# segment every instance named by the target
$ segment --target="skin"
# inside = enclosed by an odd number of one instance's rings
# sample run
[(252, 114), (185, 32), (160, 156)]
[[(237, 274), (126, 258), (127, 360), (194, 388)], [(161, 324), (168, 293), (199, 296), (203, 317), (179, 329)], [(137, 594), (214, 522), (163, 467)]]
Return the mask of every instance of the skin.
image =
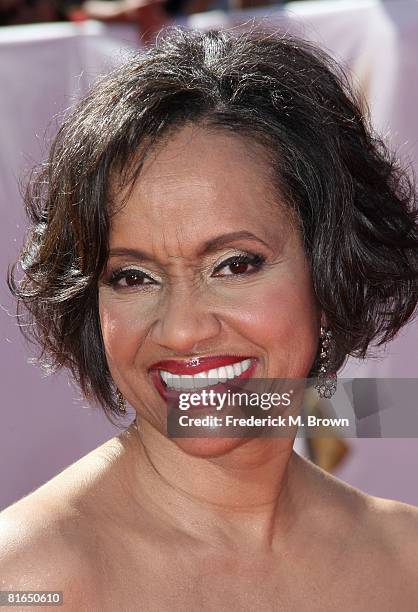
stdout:
[[(316, 356), (322, 314), (316, 302), (297, 226), (271, 185), (268, 166), (260, 150), (239, 137), (188, 125), (165, 141), (149, 157), (132, 191), (113, 195), (127, 201), (114, 218), (110, 236), (111, 255), (99, 285), (99, 312), (108, 363), (115, 383), (137, 412), (137, 424), (85, 457), (3, 514), (0, 567), (4, 588), (64, 589), (67, 610), (216, 610), (393, 610), (416, 610), (418, 599), (418, 510), (405, 504), (373, 498), (343, 483), (293, 452), (293, 438), (224, 438), (170, 439), (166, 434), (164, 405), (149, 375), (148, 367), (164, 358), (185, 359), (195, 355), (234, 354), (257, 357), (257, 378), (306, 377)], [(234, 275), (228, 266), (220, 267), (230, 256), (256, 252), (266, 259), (263, 267)], [(120, 268), (136, 269), (135, 285), (110, 285), (109, 278)], [(203, 253), (203, 245), (221, 235), (230, 237), (210, 252)], [(146, 252), (147, 259), (120, 253), (121, 248)], [(253, 237), (230, 240), (231, 232), (250, 232)], [(153, 280), (139, 283), (142, 272)]]
[[(189, 127), (182, 131), (151, 158), (122, 210), (115, 216), (109, 242), (110, 255), (99, 292), (100, 319), (108, 363), (115, 383), (130, 403), (147, 422), (143, 424), (149, 431), (148, 424), (166, 434), (166, 408), (147, 372), (151, 365), (165, 359), (186, 359), (195, 355), (211, 355), (228, 354), (254, 357), (259, 361), (253, 377), (260, 378), (299, 378), (307, 375), (317, 352), (320, 318), (311, 283), (309, 269), (295, 225), (272, 191), (267, 165), (259, 153), (257, 166), (248, 156), (248, 143)], [(196, 456), (224, 456), (237, 445), (242, 445), (243, 439), (177, 439), (174, 443)], [(258, 253), (266, 260), (262, 270), (248, 264), (246, 274), (234, 275), (229, 265), (217, 270), (222, 263), (243, 254), (253, 256)], [(123, 278), (113, 287), (106, 284), (113, 273), (121, 268), (148, 274), (142, 285), (129, 287)], [(265, 440), (257, 440), (239, 452), (250, 459), (254, 454), (254, 447), (267, 449)], [(122, 249), (140, 249), (149, 260), (118, 254)], [(207, 243), (220, 238), (223, 244), (202, 254)], [(184, 456), (158, 435), (165, 447), (176, 453), (176, 461), (182, 461)], [(223, 148), (222, 155), (213, 156), (213, 147)], [(239, 232), (252, 236), (239, 239), (233, 237)], [(117, 207), (126, 193), (115, 197)], [(275, 442), (271, 453), (276, 454)], [(154, 442), (148, 450), (153, 453)]]

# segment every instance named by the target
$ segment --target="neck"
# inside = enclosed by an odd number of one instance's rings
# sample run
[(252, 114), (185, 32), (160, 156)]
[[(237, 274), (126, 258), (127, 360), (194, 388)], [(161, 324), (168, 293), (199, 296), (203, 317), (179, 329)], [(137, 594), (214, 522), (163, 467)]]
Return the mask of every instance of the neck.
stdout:
[[(295, 482), (301, 478), (302, 460), (293, 451), (293, 439), (283, 438), (240, 439), (241, 444), (221, 456), (203, 458), (190, 455), (183, 450), (172, 440), (165, 437), (145, 421), (139, 427), (132, 430), (132, 462), (135, 474), (132, 480), (133, 494), (143, 508), (146, 503), (155, 515), (162, 517), (174, 527), (195, 538), (219, 545), (226, 544), (229, 549), (245, 546), (260, 550), (272, 550), (277, 542), (288, 536), (303, 501), (300, 496), (301, 485)], [(296, 496), (295, 488), (300, 492)]]

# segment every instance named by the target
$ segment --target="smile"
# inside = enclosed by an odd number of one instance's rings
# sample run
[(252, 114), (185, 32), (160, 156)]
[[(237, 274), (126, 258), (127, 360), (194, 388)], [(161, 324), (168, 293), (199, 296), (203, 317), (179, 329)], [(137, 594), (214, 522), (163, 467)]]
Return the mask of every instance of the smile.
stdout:
[(239, 377), (250, 368), (252, 362), (250, 358), (236, 363), (204, 371), (194, 375), (177, 375), (163, 370), (159, 370), (160, 375), (167, 387), (177, 390), (184, 390), (201, 389), (207, 387)]
[[(230, 380), (247, 378), (253, 373), (258, 359), (251, 357), (246, 357), (242, 359), (235, 357), (225, 356), (223, 357), (206, 357), (193, 359), (186, 362), (171, 361), (163, 362), (154, 365), (152, 369), (152, 373), (157, 375), (165, 389), (179, 391), (192, 391), (214, 386)], [(194, 370), (195, 374), (188, 373)]]

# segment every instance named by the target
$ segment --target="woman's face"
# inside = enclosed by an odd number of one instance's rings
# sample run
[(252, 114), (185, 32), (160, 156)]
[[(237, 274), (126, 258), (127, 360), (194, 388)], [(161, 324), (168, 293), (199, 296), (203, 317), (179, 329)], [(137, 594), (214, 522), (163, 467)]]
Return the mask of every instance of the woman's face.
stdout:
[[(221, 131), (211, 132), (196, 126), (187, 126), (175, 134), (149, 157), (125, 204), (113, 219), (110, 235), (110, 255), (99, 288), (100, 319), (108, 364), (115, 383), (139, 415), (161, 432), (166, 433), (166, 405), (160, 392), (166, 372), (178, 373), (177, 384), (198, 365), (202, 379), (208, 370), (223, 366), (228, 376), (250, 367), (251, 376), (259, 378), (303, 378), (309, 373), (317, 351), (320, 318), (299, 233), (272, 186), (268, 165), (258, 147), (251, 142)], [(199, 455), (198, 443), (191, 452)], [(237, 439), (230, 444), (243, 443)]]

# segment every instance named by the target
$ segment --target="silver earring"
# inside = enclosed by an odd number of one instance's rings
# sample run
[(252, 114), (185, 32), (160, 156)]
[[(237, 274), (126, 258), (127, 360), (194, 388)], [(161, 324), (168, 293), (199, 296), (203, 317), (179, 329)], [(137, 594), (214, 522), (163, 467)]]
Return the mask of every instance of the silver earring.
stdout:
[(328, 399), (332, 397), (336, 391), (337, 387), (337, 376), (335, 372), (330, 372), (329, 369), (331, 344), (333, 337), (331, 330), (321, 325), (320, 332), (320, 346), (319, 365), (318, 382), (314, 385), (320, 398), (326, 398)]
[(119, 389), (117, 389), (117, 403), (118, 409), (121, 414), (126, 414), (127, 410), (126, 409), (126, 404), (125, 399)]

